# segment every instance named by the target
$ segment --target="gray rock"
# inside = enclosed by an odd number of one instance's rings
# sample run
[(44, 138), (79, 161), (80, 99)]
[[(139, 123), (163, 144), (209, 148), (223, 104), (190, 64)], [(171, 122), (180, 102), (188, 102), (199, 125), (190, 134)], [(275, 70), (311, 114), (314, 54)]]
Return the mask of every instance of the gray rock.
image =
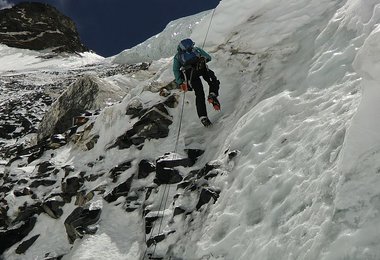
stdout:
[(119, 87), (97, 77), (89, 75), (84, 75), (75, 82), (54, 102), (41, 121), (38, 131), (38, 140), (41, 140), (54, 134), (59, 133), (63, 133), (71, 127), (73, 123), (73, 118), (79, 116), (89, 110), (94, 110), (104, 108), (109, 101), (118, 101), (122, 99), (124, 92)]
[(97, 223), (100, 217), (101, 213), (101, 209), (92, 207), (88, 204), (87, 206), (81, 207), (76, 208), (67, 218), (64, 223), (68, 237), (69, 241), (71, 244), (78, 238), (82, 238), (86, 234), (92, 234), (97, 231), (90, 226)]
[(40, 235), (38, 235), (40, 234), (36, 235), (27, 240), (22, 242), (16, 249), (15, 252), (18, 254), (24, 254), (30, 246), (32, 246), (35, 241), (37, 240)]
[(7, 249), (13, 245), (20, 241), (29, 234), (30, 231), (34, 228), (36, 221), (36, 217), (30, 217), (30, 218), (26, 220), (22, 223), (19, 225), (17, 225), (6, 230), (0, 230), (0, 254), (1, 254)]

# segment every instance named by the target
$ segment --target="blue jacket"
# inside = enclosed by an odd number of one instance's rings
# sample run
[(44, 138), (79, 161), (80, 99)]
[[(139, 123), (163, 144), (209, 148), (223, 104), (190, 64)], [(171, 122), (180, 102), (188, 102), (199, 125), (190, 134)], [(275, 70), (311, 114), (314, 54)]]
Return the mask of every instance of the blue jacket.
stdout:
[[(178, 53), (174, 56), (173, 63), (173, 72), (175, 77), (175, 81), (177, 84), (178, 85), (182, 84), (184, 81), (184, 79), (182, 77), (182, 73), (180, 69), (182, 66), (180, 61), (179, 60), (179, 53), (177, 52)], [(211, 61), (211, 57), (207, 52), (202, 49), (198, 47), (194, 47), (201, 55), (201, 56), (205, 58), (207, 63), (208, 62)]]

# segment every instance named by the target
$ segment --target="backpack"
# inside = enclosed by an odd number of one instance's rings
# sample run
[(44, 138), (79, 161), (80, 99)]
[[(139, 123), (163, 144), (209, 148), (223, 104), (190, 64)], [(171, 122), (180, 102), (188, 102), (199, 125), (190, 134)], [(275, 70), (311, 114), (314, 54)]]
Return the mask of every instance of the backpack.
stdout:
[(195, 48), (191, 48), (191, 50), (181, 51), (179, 54), (179, 60), (182, 66), (184, 66), (184, 67), (196, 65), (198, 63), (201, 56), (200, 52), (196, 49)]

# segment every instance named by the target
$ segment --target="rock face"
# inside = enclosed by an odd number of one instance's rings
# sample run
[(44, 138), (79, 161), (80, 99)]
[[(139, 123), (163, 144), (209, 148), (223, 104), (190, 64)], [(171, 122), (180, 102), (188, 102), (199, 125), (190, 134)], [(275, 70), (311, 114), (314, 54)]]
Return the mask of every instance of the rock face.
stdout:
[(41, 121), (38, 131), (38, 140), (48, 137), (55, 133), (62, 133), (71, 127), (73, 122), (73, 118), (82, 114), (88, 110), (94, 110), (104, 108), (108, 101), (117, 101), (121, 99), (124, 93), (121, 89), (108, 83), (97, 77), (88, 75), (84, 75), (75, 82), (54, 102)]
[(33, 2), (33, 3), (26, 2), (15, 5), (13, 8), (0, 10), (0, 42), (12, 47), (35, 50), (53, 49), (56, 52), (83, 52), (88, 50), (81, 42), (74, 22), (69, 18), (60, 13), (57, 9), (47, 4)]

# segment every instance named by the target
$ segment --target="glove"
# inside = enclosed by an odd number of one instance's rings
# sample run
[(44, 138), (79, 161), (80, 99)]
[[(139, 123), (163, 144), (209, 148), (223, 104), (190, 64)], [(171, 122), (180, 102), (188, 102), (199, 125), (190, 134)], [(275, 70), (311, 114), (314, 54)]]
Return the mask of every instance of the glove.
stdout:
[(180, 84), (180, 89), (185, 92), (189, 91), (188, 90), (188, 84), (187, 83), (184, 83)]

